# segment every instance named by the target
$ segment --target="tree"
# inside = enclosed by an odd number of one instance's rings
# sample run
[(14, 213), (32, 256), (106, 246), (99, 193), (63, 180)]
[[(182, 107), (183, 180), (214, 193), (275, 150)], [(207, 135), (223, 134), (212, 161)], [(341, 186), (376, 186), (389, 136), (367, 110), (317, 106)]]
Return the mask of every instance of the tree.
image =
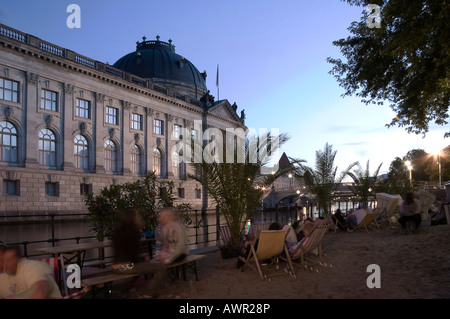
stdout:
[[(234, 152), (234, 160), (231, 162), (225, 162), (221, 160), (212, 160), (209, 156), (209, 152), (203, 152), (203, 160), (199, 163), (191, 163), (196, 173), (187, 175), (188, 177), (197, 181), (203, 185), (207, 190), (208, 194), (214, 199), (226, 221), (231, 233), (231, 238), (228, 249), (238, 248), (241, 242), (246, 220), (248, 220), (255, 212), (259, 201), (262, 195), (262, 186), (270, 185), (278, 176), (283, 173), (282, 169), (275, 173), (267, 176), (261, 175), (261, 170), (270, 160), (276, 145), (272, 145), (273, 141), (278, 140), (276, 147), (280, 146), (287, 141), (288, 137), (284, 134), (277, 136), (273, 136), (269, 133), (258, 138), (246, 137), (242, 144), (237, 143), (238, 146), (243, 144), (243, 157), (238, 161), (238, 155), (239, 151)], [(219, 146), (222, 145), (224, 150), (221, 154), (225, 154), (227, 145), (220, 136), (216, 136), (215, 140)], [(213, 152), (215, 155), (220, 154), (220, 149)]]
[(320, 208), (323, 209), (324, 214), (328, 214), (331, 203), (334, 197), (334, 194), (337, 189), (338, 184), (340, 184), (347, 173), (356, 163), (356, 162), (349, 166), (349, 167), (341, 176), (337, 176), (337, 167), (334, 167), (334, 162), (337, 151), (333, 151), (332, 146), (326, 143), (323, 150), (316, 151), (316, 158), (315, 169), (313, 169), (296, 161), (293, 162), (298, 165), (294, 175), (298, 178), (303, 178), (304, 182), (308, 189), (315, 197)]
[[(372, 3), (380, 5), (381, 21), (381, 28), (371, 28), (366, 24), (370, 12), (365, 12), (359, 22), (353, 22), (349, 28), (351, 36), (332, 42), (339, 48), (346, 61), (329, 57), (327, 61), (334, 65), (330, 72), (345, 90), (344, 96), (357, 95), (365, 103), (382, 104), (387, 100), (397, 116), (386, 126), (395, 126), (404, 127), (408, 133), (427, 134), (430, 124), (434, 123), (442, 126), (448, 124), (450, 99), (450, 59), (449, 54), (450, 20), (450, 1), (425, 0), (421, 1), (387, 0), (383, 1), (347, 0), (350, 5), (365, 6)], [(445, 137), (450, 136), (450, 131), (445, 133)]]
[(352, 171), (348, 170), (346, 174), (353, 179), (353, 184), (348, 187), (363, 205), (363, 207), (368, 207), (368, 203), (369, 199), (373, 199), (374, 196), (377, 191), (377, 185), (378, 175), (382, 165), (382, 163), (378, 166), (372, 176), (369, 168), (369, 159), (364, 170), (358, 161), (356, 164), (357, 168)]

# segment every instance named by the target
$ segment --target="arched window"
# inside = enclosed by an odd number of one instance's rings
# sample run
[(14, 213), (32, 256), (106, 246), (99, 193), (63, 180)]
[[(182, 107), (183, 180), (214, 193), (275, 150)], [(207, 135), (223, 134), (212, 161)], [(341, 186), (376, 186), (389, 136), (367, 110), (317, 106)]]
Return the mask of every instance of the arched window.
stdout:
[(8, 162), (12, 162), (14, 163), (18, 162), (18, 158), (17, 154), (18, 152), (18, 148), (17, 131), (15, 127), (12, 123), (5, 121), (0, 121), (0, 160)]
[(117, 172), (117, 149), (115, 143), (110, 140), (106, 140), (104, 145), (105, 163), (105, 170), (113, 172)]
[(153, 152), (153, 169), (156, 175), (157, 176), (161, 176), (162, 172), (162, 154), (160, 150), (156, 148), (155, 148)]
[(39, 156), (38, 160), (39, 164), (43, 164), (52, 167), (56, 167), (56, 139), (54, 133), (50, 130), (45, 128), (40, 131), (39, 134), (38, 146), (39, 150)]
[(142, 155), (141, 148), (137, 145), (136, 144), (132, 147), (131, 152), (131, 169), (132, 173), (137, 173), (135, 174), (141, 175), (142, 173), (142, 159), (141, 161)]
[(74, 140), (74, 165), (76, 168), (80, 168), (86, 170), (88, 170), (88, 162), (89, 158), (88, 143), (86, 138), (82, 135), (77, 135)]

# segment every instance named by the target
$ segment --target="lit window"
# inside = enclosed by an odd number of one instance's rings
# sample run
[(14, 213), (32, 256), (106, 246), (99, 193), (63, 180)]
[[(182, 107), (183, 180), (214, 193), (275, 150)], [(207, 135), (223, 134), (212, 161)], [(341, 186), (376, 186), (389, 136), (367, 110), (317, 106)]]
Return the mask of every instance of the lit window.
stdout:
[(160, 150), (158, 149), (154, 149), (153, 154), (153, 169), (156, 175), (157, 176), (161, 176), (162, 172), (162, 155)]

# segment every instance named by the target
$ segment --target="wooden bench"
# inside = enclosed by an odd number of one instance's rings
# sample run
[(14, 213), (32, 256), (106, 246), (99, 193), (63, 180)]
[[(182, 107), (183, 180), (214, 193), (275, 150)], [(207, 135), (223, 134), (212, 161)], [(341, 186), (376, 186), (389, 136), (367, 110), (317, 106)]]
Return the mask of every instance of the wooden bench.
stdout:
[[(95, 274), (90, 275), (86, 278), (82, 279), (81, 283), (83, 287), (89, 286), (93, 287), (101, 285), (104, 285), (105, 291), (105, 297), (108, 296), (113, 282), (121, 280), (140, 276), (137, 274), (121, 274), (113, 273), (108, 269)], [(187, 280), (186, 275), (186, 270), (189, 266), (193, 269), (197, 280), (198, 281), (197, 261), (205, 257), (205, 255), (187, 255), (186, 258), (181, 261), (165, 265), (166, 269), (175, 269), (179, 266), (181, 269), (183, 280)]]

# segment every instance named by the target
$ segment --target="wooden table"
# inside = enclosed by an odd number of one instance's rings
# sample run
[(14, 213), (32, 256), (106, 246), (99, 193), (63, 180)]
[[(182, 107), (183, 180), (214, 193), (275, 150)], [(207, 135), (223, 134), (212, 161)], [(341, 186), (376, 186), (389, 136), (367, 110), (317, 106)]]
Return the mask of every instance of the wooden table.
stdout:
[[(81, 270), (83, 268), (86, 251), (91, 250), (103, 248), (112, 246), (112, 241), (97, 241), (95, 242), (84, 243), (76, 244), (63, 245), (52, 247), (47, 247), (37, 248), (33, 251), (40, 253), (49, 254), (60, 257), (62, 255), (64, 259), (64, 264), (68, 264), (73, 263), (74, 259), (76, 259), (76, 263), (80, 266)], [(67, 257), (64, 255), (71, 255), (71, 257)]]

